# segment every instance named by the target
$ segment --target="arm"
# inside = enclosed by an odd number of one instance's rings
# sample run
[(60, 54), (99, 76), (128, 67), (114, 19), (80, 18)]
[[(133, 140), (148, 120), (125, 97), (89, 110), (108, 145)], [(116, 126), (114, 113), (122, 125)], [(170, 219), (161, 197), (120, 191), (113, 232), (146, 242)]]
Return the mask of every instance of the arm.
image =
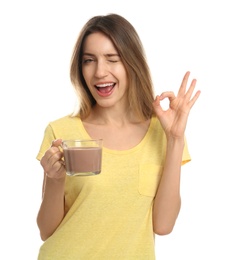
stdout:
[[(189, 113), (192, 107), (200, 95), (200, 91), (197, 91), (195, 95), (191, 98), (193, 92), (196, 84), (196, 80), (193, 80), (188, 90), (186, 92), (186, 87), (190, 72), (187, 72), (184, 77), (180, 88), (177, 97), (171, 92), (164, 92), (161, 96), (157, 96), (153, 104), (154, 109), (156, 114), (159, 119), (167, 137), (167, 149), (163, 172), (159, 187), (154, 201), (153, 210), (153, 229), (155, 233), (162, 235), (170, 233), (174, 226), (180, 210), (181, 205), (180, 188), (180, 180), (182, 157), (184, 146), (184, 135)], [(165, 98), (168, 98), (170, 103), (168, 110), (164, 111), (159, 102)]]
[(166, 158), (160, 183), (156, 196), (154, 200), (153, 209), (153, 229), (156, 234), (163, 235), (167, 234), (171, 232), (173, 228), (181, 207), (180, 188), (180, 177), (182, 156), (184, 144), (184, 140), (169, 140), (167, 143), (167, 149)]
[(56, 229), (58, 227), (64, 216), (64, 193), (65, 179), (66, 175), (64, 166), (62, 162), (63, 153), (58, 148), (62, 141), (63, 140), (57, 140), (52, 143), (51, 148), (49, 148), (41, 160), (41, 164), (44, 170), (43, 194), (42, 198), (42, 202), (37, 217), (37, 223), (40, 231), (41, 239), (46, 240), (50, 236), (51, 236)]

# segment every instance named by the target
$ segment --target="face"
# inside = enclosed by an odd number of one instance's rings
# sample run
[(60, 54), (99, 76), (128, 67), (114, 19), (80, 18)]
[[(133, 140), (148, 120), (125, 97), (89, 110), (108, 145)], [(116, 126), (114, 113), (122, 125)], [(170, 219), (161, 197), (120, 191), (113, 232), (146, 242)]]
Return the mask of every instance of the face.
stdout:
[(118, 53), (110, 39), (105, 35), (99, 32), (89, 34), (85, 40), (83, 48), (82, 66), (82, 70), (85, 81), (91, 93), (99, 106), (104, 107), (111, 107), (121, 105), (126, 105), (127, 95), (127, 76), (125, 68)]

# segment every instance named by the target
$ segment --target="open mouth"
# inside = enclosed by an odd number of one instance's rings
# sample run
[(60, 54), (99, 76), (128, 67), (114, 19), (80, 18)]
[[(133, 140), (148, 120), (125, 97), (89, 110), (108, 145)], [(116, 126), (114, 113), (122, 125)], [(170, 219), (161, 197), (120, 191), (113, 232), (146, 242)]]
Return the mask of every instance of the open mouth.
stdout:
[(98, 92), (100, 93), (98, 94), (106, 95), (111, 93), (113, 89), (116, 84), (114, 83), (107, 83), (103, 84), (95, 85), (95, 88), (96, 86)]

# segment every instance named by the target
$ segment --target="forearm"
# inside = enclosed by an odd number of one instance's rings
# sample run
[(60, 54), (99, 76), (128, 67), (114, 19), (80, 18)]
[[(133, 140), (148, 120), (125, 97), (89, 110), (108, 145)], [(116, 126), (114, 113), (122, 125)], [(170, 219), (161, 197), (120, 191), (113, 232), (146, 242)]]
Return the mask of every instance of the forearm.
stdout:
[(45, 176), (45, 180), (43, 192), (43, 197), (40, 209), (37, 218), (37, 222), (42, 240), (46, 240), (49, 236), (51, 236), (58, 226), (62, 220), (64, 216), (64, 191), (65, 179), (53, 179), (46, 177)]
[(167, 141), (167, 149), (166, 158), (160, 183), (156, 196), (154, 200), (153, 213), (153, 226), (154, 232), (158, 234), (163, 235), (167, 234), (171, 232), (173, 228), (181, 207), (180, 188), (180, 178), (182, 157), (184, 146), (184, 139), (171, 140)]

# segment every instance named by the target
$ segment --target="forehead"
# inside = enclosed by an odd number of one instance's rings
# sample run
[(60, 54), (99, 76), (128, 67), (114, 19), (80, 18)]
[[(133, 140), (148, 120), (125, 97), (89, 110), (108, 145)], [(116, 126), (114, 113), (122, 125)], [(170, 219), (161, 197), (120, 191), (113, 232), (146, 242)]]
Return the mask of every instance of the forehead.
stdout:
[(92, 53), (90, 54), (99, 53), (107, 54), (110, 53), (117, 53), (117, 51), (113, 43), (109, 37), (104, 34), (100, 32), (94, 32), (86, 37), (86, 38), (83, 45), (83, 53)]

